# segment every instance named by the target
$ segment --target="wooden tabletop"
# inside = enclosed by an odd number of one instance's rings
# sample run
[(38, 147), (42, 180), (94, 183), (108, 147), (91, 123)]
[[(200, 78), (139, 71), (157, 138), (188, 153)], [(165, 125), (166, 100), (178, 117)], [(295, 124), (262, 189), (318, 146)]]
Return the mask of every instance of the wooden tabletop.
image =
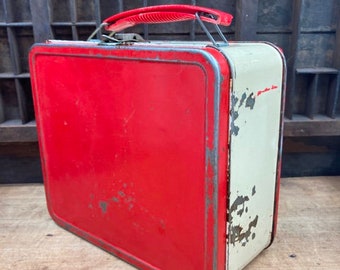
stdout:
[[(24, 185), (0, 185), (0, 269), (45, 269), (103, 269), (130, 270), (135, 268), (102, 250), (57, 226), (50, 218), (46, 209), (43, 184), (26, 184)], [(340, 269), (340, 176), (338, 177), (323, 177), (285, 178), (281, 180), (281, 187), (278, 230), (276, 238), (272, 246), (260, 254), (246, 269), (251, 270), (287, 269), (291, 270), (298, 269)]]

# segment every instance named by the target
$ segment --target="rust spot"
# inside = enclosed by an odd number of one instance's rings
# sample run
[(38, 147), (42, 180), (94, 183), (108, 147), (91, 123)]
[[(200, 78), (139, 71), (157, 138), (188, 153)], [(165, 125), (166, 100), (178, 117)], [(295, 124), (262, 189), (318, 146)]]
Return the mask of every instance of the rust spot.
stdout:
[(120, 201), (119, 198), (115, 197), (112, 197), (112, 201), (118, 203)]
[(103, 214), (105, 214), (107, 211), (107, 206), (108, 206), (107, 202), (103, 201), (101, 201), (100, 200), (99, 205)]
[[(245, 210), (245, 202), (249, 201), (249, 197), (247, 196), (238, 196), (231, 206), (230, 209), (230, 211), (231, 213), (235, 211), (241, 206), (241, 209), (237, 211), (237, 215), (242, 216), (242, 215)], [(232, 215), (231, 218), (232, 220)]]
[(121, 191), (118, 191), (118, 195), (122, 197), (125, 197), (126, 196), (125, 192)]
[(93, 209), (93, 206), (94, 194), (90, 194), (89, 198), (90, 196), (90, 203), (89, 201), (88, 207), (91, 209)]

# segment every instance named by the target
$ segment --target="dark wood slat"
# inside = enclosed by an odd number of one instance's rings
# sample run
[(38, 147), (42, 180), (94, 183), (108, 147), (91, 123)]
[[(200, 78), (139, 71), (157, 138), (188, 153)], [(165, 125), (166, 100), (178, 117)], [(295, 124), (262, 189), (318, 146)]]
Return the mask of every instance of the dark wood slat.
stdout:
[(340, 15), (340, 1), (333, 1), (336, 3), (334, 3), (337, 16), (336, 15), (337, 20), (336, 29), (336, 40), (334, 49), (333, 64), (335, 68), (340, 69), (340, 18), (339, 13)]
[(316, 101), (317, 93), (319, 82), (319, 74), (315, 74), (309, 87), (308, 88), (306, 104), (306, 115), (311, 119), (313, 119), (315, 112)]
[(33, 121), (23, 125), (20, 120), (10, 120), (4, 122), (0, 124), (0, 142), (36, 142), (37, 140), (36, 126), (34, 121), (33, 123)]
[(23, 124), (27, 123), (29, 121), (29, 117), (27, 107), (27, 98), (24, 91), (23, 87), (19, 80), (20, 79), (15, 79), (15, 84), (18, 101), (19, 107), (19, 111), (22, 123)]
[(31, 142), (1, 143), (0, 141), (0, 184), (13, 184), (18, 182), (23, 183), (42, 182), (42, 174), (40, 162), (38, 142)]
[(0, 124), (5, 121), (4, 105), (2, 92), (0, 90)]
[[(196, 23), (195, 21), (191, 21), (193, 22), (189, 22), (191, 23), (190, 32), (190, 39), (191, 41), (195, 41), (196, 39)], [(196, 3), (197, 5), (196, 0), (191, 0), (191, 5), (196, 5)]]
[(340, 118), (339, 116), (334, 119), (324, 116), (320, 116), (318, 115), (314, 116), (314, 120), (311, 120), (305, 117), (299, 115), (295, 115), (294, 120), (285, 119), (284, 126), (284, 136), (287, 137), (322, 136), (340, 136)]
[[(14, 30), (11, 26), (7, 26), (7, 33), (10, 50), (12, 69), (15, 74), (19, 74), (21, 70), (19, 58), (19, 54), (18, 45)], [(13, 17), (12, 2), (7, 0), (4, 0), (3, 3), (6, 23), (8, 24), (13, 22)]]
[(313, 28), (301, 28), (300, 34), (334, 34), (336, 30), (336, 29), (331, 27), (325, 26), (327, 27), (320, 27), (315, 29)]
[(31, 22), (0, 22), (0, 27), (29, 27), (33, 25)]
[[(95, 21), (96, 27), (99, 27), (102, 21), (101, 18), (101, 17), (100, 0), (95, 0), (94, 8), (95, 14)], [(100, 39), (102, 34), (101, 30), (99, 30), (96, 36), (98, 40), (99, 39)]]
[(46, 7), (46, 0), (30, 0), (30, 4), (32, 17), (33, 30), (34, 36), (34, 41), (37, 42), (43, 42), (49, 39), (53, 38), (52, 30), (50, 26), (50, 19), (48, 10)]
[[(148, 40), (149, 38), (149, 26), (148, 24), (144, 24), (143, 27), (143, 36), (145, 40)], [(147, 7), (148, 5), (148, 0), (143, 0), (143, 7)]]
[(70, 14), (71, 22), (74, 24), (77, 20), (77, 11), (76, 0), (68, 0), (69, 2)]
[(290, 50), (290, 55), (287, 61), (287, 88), (286, 99), (285, 116), (289, 119), (293, 119), (294, 107), (294, 101), (293, 103), (295, 93), (296, 75), (296, 59), (299, 46), (298, 45), (298, 41), (300, 34), (301, 15), (302, 5), (302, 0), (297, 0), (293, 2), (292, 26), (292, 30)]
[(5, 15), (6, 23), (12, 23), (13, 21), (13, 12), (11, 2), (13, 1), (9, 0), (3, 0), (3, 6)]
[(312, 119), (315, 112), (315, 103), (318, 85), (319, 76), (324, 75), (330, 75), (330, 79), (329, 90), (327, 96), (326, 115), (329, 117), (334, 118), (336, 113), (336, 108), (338, 100), (339, 90), (339, 72), (336, 68), (318, 67), (311, 68), (300, 68), (296, 69), (296, 74), (301, 75), (314, 75), (313, 80), (308, 90), (307, 101), (306, 115)]
[(238, 41), (252, 40), (256, 40), (256, 30), (258, 11), (257, 13), (258, 7), (258, 0), (248, 1), (250, 0), (237, 0), (236, 3), (235, 29), (236, 30), (235, 35), (235, 39)]
[(78, 40), (79, 38), (77, 28), (75, 25), (75, 24), (77, 20), (77, 14), (76, 1), (74, 0), (69, 0), (70, 14), (72, 25), (71, 27), (72, 31), (72, 36), (73, 40)]
[(340, 73), (337, 74), (332, 76), (331, 75), (331, 80), (330, 84), (329, 93), (327, 98), (327, 102), (326, 115), (332, 118), (335, 118), (336, 112), (336, 107), (339, 101), (340, 75)]
[(9, 73), (5, 72), (7, 73), (0, 73), (0, 79), (6, 79), (21, 78), (30, 78), (30, 74), (28, 73), (23, 73), (19, 74)]
[[(294, 120), (290, 120), (286, 118), (284, 124), (284, 137), (325, 136), (340, 136), (340, 117), (338, 116), (334, 119), (323, 116), (316, 115), (312, 121), (306, 117), (300, 116), (296, 116)], [(10, 120), (0, 124), (0, 142), (33, 142), (37, 141), (36, 127), (34, 120), (24, 125), (21, 124), (20, 120)]]
[(90, 21), (92, 22), (88, 21), (90, 22), (73, 22), (75, 23), (71, 22), (53, 22), (52, 21), (51, 26), (95, 26), (97, 25), (96, 22)]
[(79, 40), (78, 32), (76, 26), (74, 25), (73, 24), (71, 28), (72, 30), (72, 39), (75, 40)]
[(334, 68), (320, 67), (315, 67), (311, 68), (297, 68), (296, 71), (297, 74), (338, 74), (338, 70)]
[(9, 43), (11, 60), (12, 68), (14, 74), (18, 74), (21, 73), (21, 69), (22, 69), (20, 64), (18, 44), (15, 34), (14, 29), (10, 27), (7, 28), (8, 39)]
[(118, 0), (118, 8), (119, 12), (125, 11), (124, 10), (123, 0)]

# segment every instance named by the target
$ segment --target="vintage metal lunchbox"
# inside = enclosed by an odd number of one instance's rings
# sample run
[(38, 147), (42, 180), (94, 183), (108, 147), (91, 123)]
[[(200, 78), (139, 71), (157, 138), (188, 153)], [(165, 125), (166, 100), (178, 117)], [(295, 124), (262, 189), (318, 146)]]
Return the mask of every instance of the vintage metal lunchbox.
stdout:
[(35, 44), (30, 53), (30, 67), (42, 166), (49, 212), (57, 224), (141, 269), (241, 269), (272, 242), (276, 224), (279, 185), (285, 67), (284, 57), (278, 48), (266, 42), (227, 42), (216, 24), (230, 25), (232, 16), (223, 12), (202, 7), (182, 5), (165, 5), (127, 11), (108, 18), (102, 25), (106, 30), (116, 32), (139, 23), (156, 23), (196, 19), (207, 32), (204, 22), (213, 23), (223, 38), (223, 42), (216, 42), (209, 33), (210, 42), (147, 42), (132, 34), (112, 34), (104, 36), (104, 40), (76, 41), (49, 41), (44, 44)]

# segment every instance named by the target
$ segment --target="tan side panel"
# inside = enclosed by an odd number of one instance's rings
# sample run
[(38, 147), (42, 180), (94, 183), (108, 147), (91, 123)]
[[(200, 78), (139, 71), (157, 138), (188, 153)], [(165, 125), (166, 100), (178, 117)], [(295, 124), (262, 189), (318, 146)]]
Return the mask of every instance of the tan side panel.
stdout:
[(243, 44), (233, 44), (223, 50), (229, 61), (232, 69), (233, 83), (231, 96), (230, 143), (230, 186), (228, 234), (227, 263), (227, 270), (241, 269), (270, 244), (272, 231), (277, 163), (279, 138), (280, 134), (280, 114), (283, 66), (281, 57), (277, 50), (270, 45), (259, 43), (245, 43)]

